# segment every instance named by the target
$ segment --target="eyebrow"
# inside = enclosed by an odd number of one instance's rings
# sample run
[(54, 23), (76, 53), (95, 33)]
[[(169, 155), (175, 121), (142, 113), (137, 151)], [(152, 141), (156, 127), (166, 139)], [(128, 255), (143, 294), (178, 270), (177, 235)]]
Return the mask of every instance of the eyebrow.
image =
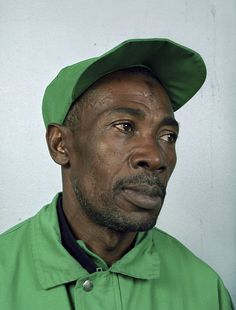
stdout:
[(174, 119), (176, 118), (170, 117), (166, 117), (162, 119), (160, 123), (160, 126), (173, 126), (177, 128), (178, 131), (179, 129), (179, 123)]
[(123, 113), (128, 114), (134, 116), (140, 117), (141, 118), (145, 118), (145, 112), (139, 109), (137, 109), (126, 107), (119, 107), (115, 108), (107, 114), (109, 115), (115, 113)]

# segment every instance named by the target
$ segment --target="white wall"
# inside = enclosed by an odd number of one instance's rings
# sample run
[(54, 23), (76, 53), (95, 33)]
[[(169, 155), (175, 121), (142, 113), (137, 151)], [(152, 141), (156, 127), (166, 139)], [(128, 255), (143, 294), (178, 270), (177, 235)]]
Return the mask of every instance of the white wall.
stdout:
[(236, 164), (236, 132), (234, 124), (235, 115), (236, 79), (236, 4), (235, 0), (197, 0), (145, 0), (93, 1), (89, 0), (57, 1), (8, 0), (0, 2), (0, 85), (1, 93), (0, 116), (0, 172), (1, 176), (0, 183), (0, 232), (34, 214), (61, 189), (60, 170), (51, 160), (47, 152), (41, 115), (41, 100), (45, 87), (62, 67), (105, 51), (121, 41), (131, 37), (167, 37), (199, 51), (205, 60), (208, 70), (208, 78), (202, 90), (182, 109), (175, 115), (181, 124), (181, 132), (177, 147), (178, 153), (178, 164), (169, 186), (168, 194), (158, 226), (174, 235), (218, 271), (236, 302), (236, 207)]

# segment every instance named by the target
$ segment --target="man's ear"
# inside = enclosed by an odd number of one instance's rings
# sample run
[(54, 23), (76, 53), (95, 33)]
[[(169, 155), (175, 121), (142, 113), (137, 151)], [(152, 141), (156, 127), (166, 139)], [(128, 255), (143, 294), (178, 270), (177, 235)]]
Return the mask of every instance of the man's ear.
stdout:
[(63, 126), (56, 124), (50, 124), (47, 129), (46, 134), (46, 139), (49, 151), (50, 154), (53, 160), (58, 164), (62, 166), (66, 166), (70, 163), (69, 162), (68, 150), (66, 146), (66, 139), (70, 137), (66, 137), (69, 135), (69, 129)]

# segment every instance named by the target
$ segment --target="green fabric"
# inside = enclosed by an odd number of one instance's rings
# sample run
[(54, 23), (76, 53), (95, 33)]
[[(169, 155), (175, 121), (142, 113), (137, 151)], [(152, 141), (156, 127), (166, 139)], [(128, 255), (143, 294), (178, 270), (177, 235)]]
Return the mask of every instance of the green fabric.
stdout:
[(53, 81), (47, 87), (44, 95), (42, 109), (44, 121), (46, 127), (51, 123), (55, 123), (62, 124), (69, 110), (72, 103), (87, 89), (100, 78), (109, 73), (122, 69), (139, 66), (149, 68), (159, 80), (165, 88), (170, 98), (173, 108), (175, 111), (185, 104), (199, 89), (205, 81), (206, 75), (206, 68), (203, 60), (198, 53), (188, 48), (167, 39), (155, 39), (131, 39), (123, 42), (111, 50), (100, 56), (82, 61), (62, 69)]
[[(128, 253), (106, 270), (89, 274), (69, 254), (61, 244), (56, 208), (57, 195), (50, 205), (45, 206), (37, 215), (13, 228), (0, 236), (0, 308), (6, 310), (48, 310), (62, 310), (73, 309), (86, 310), (90, 309), (99, 310), (119, 310), (123, 309), (130, 310), (152, 310), (156, 309), (163, 310), (227, 310), (234, 309), (228, 293), (218, 275), (209, 267), (195, 256), (173, 237), (155, 228), (147, 232), (138, 234), (135, 246)], [(87, 293), (83, 288), (83, 282), (89, 278), (93, 284), (93, 289)], [(95, 259), (106, 265), (102, 260), (89, 250), (83, 242), (79, 241), (82, 247)]]

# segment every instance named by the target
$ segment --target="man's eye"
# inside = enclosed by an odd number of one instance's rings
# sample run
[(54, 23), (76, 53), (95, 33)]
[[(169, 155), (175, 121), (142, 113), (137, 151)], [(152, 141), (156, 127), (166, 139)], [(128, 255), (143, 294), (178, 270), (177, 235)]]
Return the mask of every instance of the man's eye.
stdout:
[(160, 139), (169, 143), (175, 143), (177, 139), (177, 134), (173, 133), (167, 133), (169, 134), (165, 134), (160, 137)]
[(115, 124), (114, 127), (118, 128), (120, 131), (128, 133), (132, 132), (134, 128), (133, 129), (133, 124), (126, 122), (123, 123)]

